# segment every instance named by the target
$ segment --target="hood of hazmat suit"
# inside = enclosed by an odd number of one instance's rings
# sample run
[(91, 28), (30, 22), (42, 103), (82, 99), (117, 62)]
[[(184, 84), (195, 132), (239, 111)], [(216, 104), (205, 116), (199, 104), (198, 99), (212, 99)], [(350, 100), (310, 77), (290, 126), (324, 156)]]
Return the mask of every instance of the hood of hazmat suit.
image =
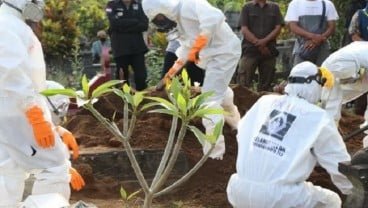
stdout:
[(313, 104), (317, 104), (321, 97), (321, 93), (322, 87), (320, 83), (319, 83), (315, 80), (311, 79), (310, 82), (306, 81), (306, 82), (302, 81), (293, 83), (290, 83), (290, 78), (306, 78), (306, 79), (311, 76), (318, 74), (318, 67), (314, 64), (310, 62), (303, 62), (294, 66), (290, 73), (289, 78), (289, 82), (285, 88), (285, 93), (286, 93), (291, 96), (296, 96), (304, 99)]
[[(68, 96), (57, 94), (59, 95), (50, 96), (46, 98), (48, 102), (47, 103), (49, 108), (52, 113), (51, 112), (52, 117), (52, 121), (53, 121), (55, 125), (61, 125), (64, 120), (65, 115), (66, 116), (70, 102), (69, 98)], [(59, 83), (54, 81), (48, 80), (46, 82), (46, 89), (64, 89), (64, 87)]]
[(151, 22), (158, 14), (161, 14), (165, 16), (169, 19), (173, 21), (176, 21), (179, 13), (179, 8), (180, 0), (169, 0), (171, 1), (163, 0), (145, 0), (142, 2), (142, 6), (145, 13)]

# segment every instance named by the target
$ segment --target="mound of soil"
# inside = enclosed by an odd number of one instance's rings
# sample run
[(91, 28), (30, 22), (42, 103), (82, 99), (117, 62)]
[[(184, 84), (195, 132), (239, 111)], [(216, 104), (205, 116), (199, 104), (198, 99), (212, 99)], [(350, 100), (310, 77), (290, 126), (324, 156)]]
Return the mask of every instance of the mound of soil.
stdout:
[[(217, 207), (222, 208), (231, 207), (227, 200), (226, 193), (226, 188), (229, 177), (235, 172), (235, 164), (237, 152), (236, 132), (232, 131), (228, 126), (224, 126), (224, 134), (226, 142), (226, 153), (221, 161), (209, 159), (191, 179), (181, 186), (171, 194), (155, 199), (158, 201), (180, 201), (191, 200), (196, 202), (203, 207)], [(75, 135), (80, 146), (81, 152), (96, 151), (100, 149), (119, 148), (123, 148), (121, 142), (116, 138), (86, 110), (81, 110), (74, 115), (70, 116), (65, 126), (68, 129)], [(150, 149), (164, 149), (171, 125), (171, 117), (159, 114), (148, 114), (146, 113), (139, 116), (131, 141), (131, 146), (135, 148)], [(110, 178), (96, 178), (92, 173), (91, 167), (87, 165), (79, 163), (75, 163), (74, 165), (86, 180), (87, 185), (81, 192), (73, 192), (72, 198), (76, 199), (91, 198), (89, 199), (97, 198), (106, 200), (119, 197), (120, 182)], [(123, 106), (120, 98), (113, 94), (108, 94), (100, 99), (95, 105), (96, 109), (107, 118), (114, 118), (118, 126), (122, 128)], [(235, 96), (234, 100), (242, 116), (249, 109), (262, 94), (257, 93), (237, 85), (232, 86)], [(193, 134), (188, 132), (184, 141), (182, 148), (191, 167), (202, 157), (202, 148)], [(363, 118), (348, 112), (344, 112), (340, 125), (341, 134), (345, 135), (359, 128), (359, 124), (363, 122)], [(316, 168), (309, 179), (313, 183), (338, 192), (337, 188), (333, 185), (328, 175), (324, 169), (320, 168)], [(348, 149), (351, 154), (362, 148), (361, 140), (363, 136), (362, 134), (349, 139), (346, 143)], [(153, 92), (149, 95), (156, 96), (165, 97), (165, 92)], [(200, 119), (192, 123), (203, 130)]]

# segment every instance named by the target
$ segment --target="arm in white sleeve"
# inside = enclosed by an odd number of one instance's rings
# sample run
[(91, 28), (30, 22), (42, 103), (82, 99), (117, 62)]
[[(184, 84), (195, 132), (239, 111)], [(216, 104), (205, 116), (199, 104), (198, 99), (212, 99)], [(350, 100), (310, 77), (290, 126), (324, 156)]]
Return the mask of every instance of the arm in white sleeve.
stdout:
[(326, 113), (325, 117), (326, 121), (321, 122), (320, 126), (321, 125), (327, 124), (322, 128), (313, 148), (315, 154), (317, 158), (318, 163), (330, 174), (332, 182), (337, 186), (342, 193), (347, 195), (351, 193), (353, 187), (351, 183), (347, 178), (347, 177), (338, 171), (338, 163), (341, 162), (349, 161), (351, 160), (350, 156), (347, 151), (346, 147), (341, 136), (338, 132), (333, 120), (329, 118)]

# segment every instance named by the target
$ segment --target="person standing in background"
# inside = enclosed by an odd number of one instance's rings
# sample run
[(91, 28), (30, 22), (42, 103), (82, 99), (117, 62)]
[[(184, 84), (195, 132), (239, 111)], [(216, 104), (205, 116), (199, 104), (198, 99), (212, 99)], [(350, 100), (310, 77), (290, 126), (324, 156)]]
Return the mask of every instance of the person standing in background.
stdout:
[(111, 44), (109, 38), (108, 40), (107, 35), (105, 31), (104, 30), (100, 30), (99, 32), (98, 30), (97, 36), (98, 40), (97, 40), (92, 43), (92, 47), (91, 49), (93, 64), (100, 63), (101, 61), (102, 48), (111, 48)]
[(115, 79), (123, 79), (129, 82), (130, 71), (128, 66), (132, 67), (134, 74), (135, 90), (141, 91), (147, 88), (147, 84), (146, 80), (147, 76), (147, 71), (145, 63), (145, 54), (148, 50), (142, 33), (148, 29), (148, 19), (144, 13), (141, 4), (134, 0), (112, 0), (107, 3), (106, 9), (106, 13), (110, 24), (109, 31), (111, 42), (112, 51), (116, 65)]
[[(300, 55), (302, 47), (308, 50), (311, 50), (318, 47), (318, 55), (316, 56), (316, 60), (309, 60), (318, 66), (320, 66), (325, 59), (330, 55), (330, 47), (327, 39), (334, 33), (336, 26), (336, 22), (338, 19), (338, 14), (333, 3), (329, 0), (293, 0), (289, 3), (285, 18), (285, 20), (288, 24), (291, 31), (297, 36), (297, 40), (295, 43), (293, 51), (293, 66), (301, 62), (305, 61)], [(322, 16), (323, 12), (326, 15)]]
[(352, 41), (368, 41), (368, 3), (365, 8), (357, 10), (354, 14), (351, 20), (349, 27), (349, 34), (351, 37)]
[(263, 0), (255, 0), (245, 4), (240, 15), (239, 23), (244, 37), (242, 44), (242, 58), (241, 58), (238, 70), (238, 83), (243, 86), (251, 88), (254, 76), (258, 67), (258, 80), (257, 91), (267, 91), (271, 90), (271, 84), (274, 78), (275, 71), (276, 59), (278, 52), (276, 48), (276, 39), (279, 34), (284, 23), (279, 7), (276, 3)]

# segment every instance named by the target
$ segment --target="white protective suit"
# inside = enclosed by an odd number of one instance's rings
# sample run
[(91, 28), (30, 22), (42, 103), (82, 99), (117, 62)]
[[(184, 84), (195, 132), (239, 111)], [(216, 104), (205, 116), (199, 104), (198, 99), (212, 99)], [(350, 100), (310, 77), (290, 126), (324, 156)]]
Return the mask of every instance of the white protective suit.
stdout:
[[(171, 20), (176, 22), (179, 35), (178, 39), (181, 45), (176, 52), (179, 60), (186, 61), (188, 54), (198, 35), (205, 35), (208, 39), (208, 44), (200, 51), (199, 56), (200, 61), (198, 66), (206, 70), (204, 81), (202, 88), (202, 92), (214, 91), (216, 93), (207, 101), (212, 107), (221, 108), (229, 112), (228, 116), (225, 116), (225, 120), (231, 127), (236, 128), (240, 117), (237, 107), (233, 104), (233, 92), (228, 86), (234, 73), (241, 54), (241, 45), (240, 41), (225, 21), (225, 15), (218, 9), (209, 4), (206, 0), (143, 0), (142, 6), (146, 14), (151, 21), (159, 14), (162, 14)], [(214, 150), (211, 152), (210, 157), (216, 159), (222, 159), (225, 149), (225, 142), (222, 134), (218, 139)], [(223, 115), (212, 115), (208, 117), (212, 120), (204, 119), (203, 122), (207, 133), (212, 133), (216, 123), (224, 119)], [(203, 146), (203, 152), (207, 153), (210, 147), (209, 142)]]
[[(45, 64), (41, 44), (29, 26), (25, 24), (24, 20), (20, 12), (4, 3), (0, 6), (0, 32), (1, 36), (0, 43), (0, 157), (0, 207), (16, 207), (22, 197), (24, 186), (24, 181), (29, 173), (38, 173), (32, 190), (33, 194), (58, 193), (69, 199), (70, 193), (69, 181), (70, 181), (68, 153), (65, 148), (59, 136), (55, 132), (55, 145), (50, 148), (42, 148), (37, 145), (32, 128), (25, 114), (26, 111), (33, 105), (39, 106), (42, 110), (46, 120), (51, 122), (51, 116), (44, 97), (38, 93), (46, 87)], [(6, 0), (19, 8), (25, 7), (26, 0)]]
[[(322, 67), (324, 67), (331, 71), (335, 77), (335, 83), (333, 89), (323, 89), (322, 102), (324, 103), (326, 111), (332, 116), (334, 117), (335, 121), (339, 121), (341, 117), (341, 105), (351, 101), (368, 91), (368, 41), (355, 41), (333, 53), (322, 63)], [(368, 121), (367, 109), (365, 115), (365, 120)], [(360, 69), (364, 68), (364, 70)]]
[[(322, 87), (314, 80), (310, 83), (298, 84), (288, 84), (285, 90), (287, 94), (283, 95), (265, 95), (258, 100), (240, 121), (238, 128), (238, 153), (236, 165), (236, 173), (232, 175), (228, 183), (227, 192), (229, 202), (236, 208), (276, 208), (309, 207), (341, 208), (341, 200), (336, 193), (305, 181), (313, 170), (317, 162), (328, 171), (334, 184), (345, 194), (351, 194), (352, 185), (348, 179), (338, 171), (338, 162), (349, 161), (350, 157), (333, 120), (325, 110), (312, 103), (316, 103), (318, 99), (315, 95), (321, 94)], [(317, 73), (317, 67), (309, 62), (302, 62), (292, 69), (290, 76), (306, 77)]]

